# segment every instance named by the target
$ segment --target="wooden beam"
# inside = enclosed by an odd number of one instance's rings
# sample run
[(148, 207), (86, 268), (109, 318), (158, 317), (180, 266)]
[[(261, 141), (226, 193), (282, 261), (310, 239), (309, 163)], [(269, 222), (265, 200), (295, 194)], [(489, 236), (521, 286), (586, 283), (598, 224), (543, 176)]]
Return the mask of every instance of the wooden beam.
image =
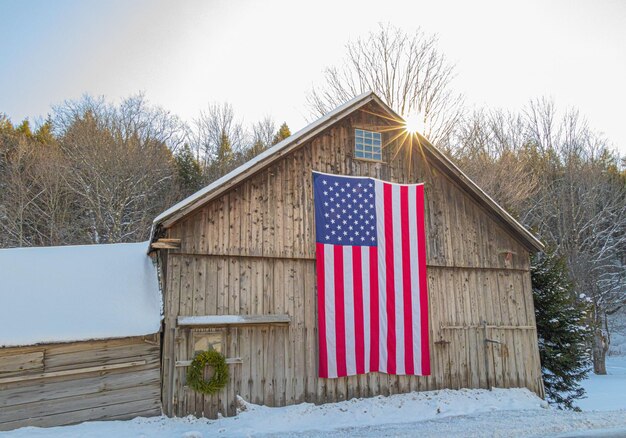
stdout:
[[(175, 366), (178, 367), (187, 367), (191, 365), (192, 361), (190, 360), (181, 360), (175, 362)], [(243, 360), (240, 358), (226, 358), (225, 360), (227, 364), (242, 364)]]
[(18, 376), (14, 377), (0, 378), (0, 384), (17, 382), (58, 377), (89, 373), (93, 372), (106, 371), (118, 369), (144, 365), (147, 363), (145, 359), (140, 361), (137, 361), (108, 365), (90, 367), (68, 370), (28, 375)]
[(161, 238), (156, 241), (151, 243), (151, 249), (180, 249), (181, 245), (181, 239), (165, 238)]
[(290, 324), (292, 318), (286, 314), (269, 314), (267, 315), (216, 315), (194, 316), (179, 316), (177, 320), (178, 326), (191, 327), (238, 326), (259, 325)]

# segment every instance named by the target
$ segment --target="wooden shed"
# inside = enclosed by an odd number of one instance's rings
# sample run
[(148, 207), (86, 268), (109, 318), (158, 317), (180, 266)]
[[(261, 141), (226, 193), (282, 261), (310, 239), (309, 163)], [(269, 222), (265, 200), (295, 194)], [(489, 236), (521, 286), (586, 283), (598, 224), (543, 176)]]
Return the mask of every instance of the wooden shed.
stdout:
[(0, 431), (26, 426), (55, 426), (91, 420), (132, 418), (136, 416), (160, 415), (160, 353), (161, 303), (156, 268), (147, 254), (148, 242), (129, 244), (5, 249), (0, 251)]
[[(257, 404), (280, 406), (303, 402), (325, 403), (359, 397), (449, 388), (525, 387), (543, 396), (528, 256), (543, 245), (421, 135), (404, 135), (402, 119), (371, 92), (353, 99), (160, 215), (154, 220), (152, 247), (158, 254), (164, 289), (163, 403), (165, 414), (180, 416), (191, 414), (209, 417), (236, 414), (236, 395)], [(427, 261), (429, 298), (431, 370), (430, 376), (400, 376), (375, 373), (332, 379), (318, 378), (315, 236), (312, 171), (344, 175), (367, 176), (398, 183), (425, 182)], [(204, 397), (186, 386), (186, 370), (195, 353), (210, 348), (220, 349), (230, 365), (230, 383), (218, 394)], [(358, 142), (363, 138), (380, 138), (381, 150), (371, 149)]]

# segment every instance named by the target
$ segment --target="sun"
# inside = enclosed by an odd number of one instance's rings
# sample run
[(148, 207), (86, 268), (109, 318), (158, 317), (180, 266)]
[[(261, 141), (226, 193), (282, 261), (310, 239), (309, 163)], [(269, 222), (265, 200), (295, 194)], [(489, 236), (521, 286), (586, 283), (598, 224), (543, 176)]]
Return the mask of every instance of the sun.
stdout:
[(423, 133), (424, 129), (424, 122), (422, 117), (417, 113), (413, 113), (408, 115), (405, 119), (405, 128), (408, 133), (414, 134), (418, 132)]

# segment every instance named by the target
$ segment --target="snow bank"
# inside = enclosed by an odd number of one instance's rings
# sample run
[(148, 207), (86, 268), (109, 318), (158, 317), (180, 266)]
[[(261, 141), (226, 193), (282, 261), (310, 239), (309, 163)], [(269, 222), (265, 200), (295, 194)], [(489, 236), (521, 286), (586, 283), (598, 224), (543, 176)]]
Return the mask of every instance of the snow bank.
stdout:
[[(483, 437), (487, 436), (508, 437), (543, 437), (566, 433), (563, 437), (582, 436), (626, 436), (626, 416), (623, 411), (601, 412), (576, 412), (554, 409), (526, 389), (494, 389), (493, 391), (481, 390), (445, 390), (352, 400), (317, 406), (308, 403), (280, 408), (270, 408), (247, 403), (240, 399), (239, 404), (243, 411), (235, 417), (212, 420), (190, 417), (180, 418), (155, 417), (151, 418), (137, 418), (128, 421), (88, 422), (77, 425), (44, 429), (28, 427), (0, 434), (1, 438), (57, 438), (75, 436), (95, 438), (157, 438), (260, 437), (303, 438), (312, 437), (337, 438), (394, 436), (399, 437)], [(585, 430), (581, 435), (570, 433)]]
[(142, 418), (126, 421), (84, 423), (79, 425), (44, 429), (27, 427), (5, 434), (10, 438), (33, 437), (88, 436), (93, 438), (100, 437), (183, 437), (187, 438), (256, 436), (267, 434), (298, 434), (306, 431), (322, 435), (341, 429), (371, 427), (392, 424), (406, 424), (449, 417), (497, 411), (522, 410), (530, 414), (548, 409), (547, 404), (527, 389), (491, 390), (446, 390), (406, 394), (353, 400), (316, 406), (308, 403), (279, 408), (271, 408), (251, 404), (239, 399), (241, 411), (238, 416), (216, 420), (198, 419), (191, 417), (170, 419), (165, 417)]
[(140, 243), (53, 247), (0, 249), (0, 346), (14, 346), (44, 343), (145, 335), (158, 332), (160, 328), (161, 305), (156, 268), (146, 253), (147, 242)]

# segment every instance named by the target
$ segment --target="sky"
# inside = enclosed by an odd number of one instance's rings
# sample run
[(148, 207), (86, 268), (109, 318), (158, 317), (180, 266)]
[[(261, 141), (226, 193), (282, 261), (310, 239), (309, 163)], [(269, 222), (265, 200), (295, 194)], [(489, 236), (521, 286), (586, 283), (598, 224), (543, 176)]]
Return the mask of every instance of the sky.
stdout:
[(455, 66), (454, 89), (465, 95), (467, 106), (520, 110), (530, 99), (543, 96), (553, 99), (560, 108), (576, 106), (594, 129), (601, 132), (626, 155), (626, 134), (623, 104), (626, 100), (626, 1), (615, 0), (521, 1), (412, 1), (380, 0), (299, 2), (280, 0), (255, 1), (91, 0), (0, 0), (0, 111), (16, 122), (28, 117), (35, 122), (48, 114), (51, 106), (87, 93), (114, 101), (142, 91), (154, 105), (162, 106), (189, 122), (212, 102), (230, 102), (243, 122), (250, 124), (270, 115), (279, 123), (286, 121), (293, 132), (305, 126), (310, 116), (305, 97), (313, 85), (321, 82), (324, 67), (341, 64), (347, 42), (378, 28), (379, 23), (390, 23), (412, 33), (419, 26), (427, 33), (439, 35), (439, 48)]

